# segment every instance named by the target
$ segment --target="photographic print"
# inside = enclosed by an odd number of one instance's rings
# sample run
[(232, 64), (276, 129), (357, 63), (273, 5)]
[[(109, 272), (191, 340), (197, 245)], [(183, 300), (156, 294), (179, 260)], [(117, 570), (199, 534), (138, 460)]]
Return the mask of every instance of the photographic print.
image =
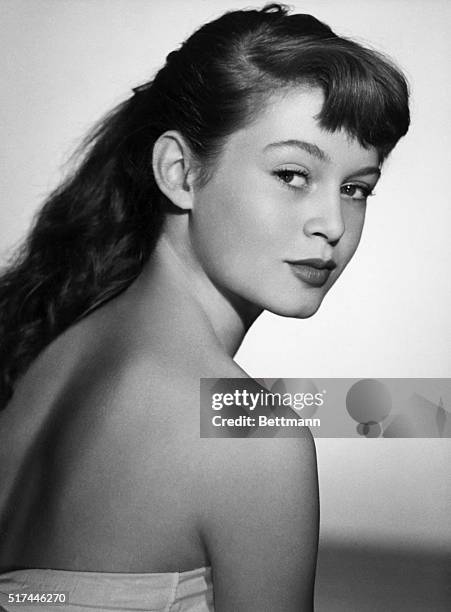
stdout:
[(0, 276), (0, 611), (94, 610), (197, 612), (444, 612), (451, 609), (451, 374), (451, 255), (448, 177), (450, 164), (449, 75), (451, 4), (446, 0), (296, 0), (287, 4), (211, 0), (0, 0), (1, 137)]

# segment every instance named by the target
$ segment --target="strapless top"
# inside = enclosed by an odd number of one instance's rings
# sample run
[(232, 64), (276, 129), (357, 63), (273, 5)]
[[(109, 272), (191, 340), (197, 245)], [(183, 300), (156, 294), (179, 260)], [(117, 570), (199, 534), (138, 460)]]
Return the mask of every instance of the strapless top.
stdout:
[[(190, 571), (169, 573), (104, 573), (43, 569), (29, 569), (0, 573), (0, 612), (47, 612), (118, 611), (122, 612), (135, 611), (160, 612), (214, 612), (211, 567), (201, 567)], [(41, 602), (36, 599), (39, 594)], [(57, 598), (58, 593), (63, 595)]]

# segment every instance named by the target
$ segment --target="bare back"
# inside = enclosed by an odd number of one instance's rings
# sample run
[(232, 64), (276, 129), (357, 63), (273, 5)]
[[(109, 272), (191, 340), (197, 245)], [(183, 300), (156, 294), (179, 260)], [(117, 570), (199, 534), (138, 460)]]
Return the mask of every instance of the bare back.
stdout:
[(0, 547), (0, 568), (39, 567), (93, 571), (152, 572), (189, 570), (209, 563), (199, 538), (192, 484), (195, 479), (195, 446), (199, 444), (198, 415), (190, 407), (196, 405), (197, 381), (171, 365), (142, 347), (121, 346), (121, 338), (110, 333), (114, 325), (103, 312), (74, 327), (60, 337), (37, 359), (18, 386), (15, 397), (0, 415), (1, 483), (0, 508), (2, 543)]

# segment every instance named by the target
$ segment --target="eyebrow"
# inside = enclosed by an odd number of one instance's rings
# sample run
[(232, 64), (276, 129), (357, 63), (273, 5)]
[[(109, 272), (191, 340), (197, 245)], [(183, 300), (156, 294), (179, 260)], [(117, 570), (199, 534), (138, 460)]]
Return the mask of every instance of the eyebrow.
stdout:
[(375, 166), (369, 166), (362, 168), (351, 174), (348, 178), (352, 178), (358, 176), (368, 175), (372, 174), (377, 175), (378, 179), (381, 175), (381, 170), (379, 167)]
[(316, 145), (312, 143), (295, 139), (291, 139), (287, 140), (281, 141), (268, 144), (264, 149), (264, 151), (271, 149), (277, 148), (294, 147), (298, 148), (304, 151), (322, 161), (327, 162), (331, 162), (330, 158), (321, 148)]
[[(304, 151), (321, 161), (329, 163), (332, 161), (326, 152), (316, 145), (312, 143), (295, 139), (287, 140), (271, 143), (264, 147), (264, 151), (272, 149), (291, 147), (295, 147)], [(375, 166), (367, 166), (351, 174), (349, 178), (357, 176), (364, 175), (374, 174), (380, 177), (381, 171), (379, 167)]]

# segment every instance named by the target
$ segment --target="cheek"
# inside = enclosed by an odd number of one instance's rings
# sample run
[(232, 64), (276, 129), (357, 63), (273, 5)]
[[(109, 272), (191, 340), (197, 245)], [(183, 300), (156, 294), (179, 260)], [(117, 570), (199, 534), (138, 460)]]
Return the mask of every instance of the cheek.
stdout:
[(350, 209), (345, 217), (345, 224), (346, 230), (344, 235), (341, 240), (341, 249), (345, 263), (349, 261), (355, 252), (360, 241), (364, 225), (365, 215), (365, 206), (360, 204), (354, 209)]
[(289, 223), (285, 224), (272, 197), (268, 197), (263, 186), (256, 181), (248, 179), (239, 183), (222, 185), (220, 181), (211, 186), (207, 186), (196, 202), (196, 208), (192, 215), (192, 238), (195, 249), (203, 264), (209, 269), (220, 268), (223, 273), (231, 272), (231, 266), (235, 269), (235, 273), (250, 267), (256, 272), (259, 263), (275, 249), (283, 243)]

